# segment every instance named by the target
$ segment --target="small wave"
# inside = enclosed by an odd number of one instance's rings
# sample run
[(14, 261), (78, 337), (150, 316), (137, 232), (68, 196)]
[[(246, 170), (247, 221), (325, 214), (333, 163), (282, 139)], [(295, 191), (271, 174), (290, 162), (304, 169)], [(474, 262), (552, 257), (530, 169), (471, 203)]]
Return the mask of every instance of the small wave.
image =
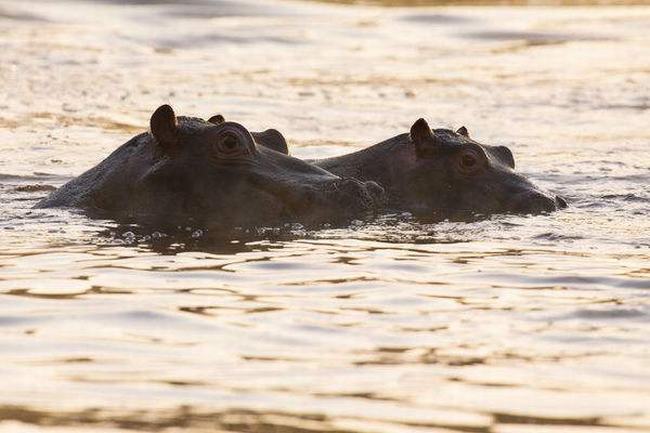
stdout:
[[(151, 5), (172, 5), (180, 2), (177, 0), (91, 0), (91, 1), (111, 4), (126, 5), (144, 6)], [(204, 0), (185, 0), (182, 2), (184, 6), (199, 5), (203, 5), (207, 2)]]
[(468, 17), (456, 15), (435, 13), (431, 14), (422, 13), (420, 14), (416, 14), (408, 15), (401, 17), (401, 20), (414, 23), (423, 24), (452, 25), (470, 22), (474, 21), (473, 19)]
[(20, 11), (9, 11), (4, 8), (0, 8), (0, 20), (2, 19), (18, 21), (33, 21), (31, 22), (48, 21), (43, 18), (37, 15), (31, 13)]
[(570, 235), (558, 233), (548, 232), (546, 233), (539, 234), (533, 237), (534, 239), (541, 240), (559, 241), (560, 240), (578, 240), (585, 239), (585, 237), (576, 235)]
[(639, 309), (631, 308), (617, 308), (615, 309), (600, 310), (592, 309), (584, 309), (575, 311), (571, 316), (572, 317), (587, 319), (619, 319), (638, 318), (643, 317), (650, 318), (649, 314)]
[(281, 14), (276, 4), (272, 8), (261, 4), (250, 5), (243, 2), (227, 1), (214, 1), (207, 3), (194, 0), (188, 8), (185, 3), (166, 12), (166, 15), (179, 18), (210, 19), (226, 17), (272, 16)]
[(171, 38), (154, 41), (154, 44), (157, 50), (174, 49), (193, 49), (200, 48), (217, 44), (232, 44), (243, 45), (265, 43), (272, 43), (286, 45), (295, 45), (304, 43), (304, 41), (283, 37), (258, 35), (242, 36), (229, 35), (221, 33), (212, 33), (196, 36), (188, 36), (176, 38)]
[(631, 193), (627, 194), (609, 194), (600, 196), (601, 199), (612, 200), (619, 200), (627, 202), (640, 203), (650, 203), (650, 198)]
[(35, 172), (31, 175), (16, 175), (4, 173), (0, 173), (0, 182), (5, 182), (9, 181), (14, 182), (26, 181), (33, 182), (33, 181), (58, 180), (62, 181), (68, 179), (68, 177), (57, 175), (57, 174), (41, 172)]
[(540, 32), (504, 31), (478, 31), (461, 34), (464, 38), (478, 39), (492, 41), (509, 41), (522, 40), (532, 45), (553, 44), (557, 44), (580, 41), (610, 41), (615, 39), (604, 35), (590, 34), (579, 34)]
[(52, 191), (56, 189), (54, 186), (45, 184), (26, 184), (28, 185), (23, 185), (15, 187), (13, 191), (20, 192), (35, 192)]

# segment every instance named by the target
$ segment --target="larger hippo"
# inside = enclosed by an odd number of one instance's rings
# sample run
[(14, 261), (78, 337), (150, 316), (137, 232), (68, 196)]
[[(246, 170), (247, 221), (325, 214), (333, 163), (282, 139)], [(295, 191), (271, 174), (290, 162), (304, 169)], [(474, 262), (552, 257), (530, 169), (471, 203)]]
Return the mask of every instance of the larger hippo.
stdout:
[[(96, 166), (59, 188), (37, 204), (37, 208), (66, 207), (80, 208), (103, 217), (132, 220), (152, 224), (168, 224), (188, 223), (204, 226), (254, 226), (293, 222), (312, 224), (359, 217), (375, 210), (383, 202), (383, 189), (374, 182), (362, 182), (343, 176), (335, 175), (323, 169), (264, 146), (258, 146), (253, 135), (243, 126), (216, 116), (207, 121), (190, 117), (176, 117), (170, 105), (163, 105), (154, 112), (150, 120), (151, 131), (136, 136), (121, 146)], [(272, 145), (279, 135), (275, 130), (253, 134)]]
[(408, 211), (416, 214), (450, 218), (501, 213), (534, 214), (553, 211), (567, 206), (566, 201), (560, 197), (542, 190), (525, 177), (515, 171), (515, 163), (512, 152), (506, 146), (493, 146), (482, 144), (470, 138), (467, 129), (463, 127), (456, 131), (445, 129), (432, 130), (424, 119), (419, 119), (412, 126), (409, 133), (401, 134), (375, 145), (353, 153), (331, 158), (309, 161), (339, 176), (348, 176), (367, 181), (375, 181), (386, 188), (388, 199), (387, 205), (390, 209)]

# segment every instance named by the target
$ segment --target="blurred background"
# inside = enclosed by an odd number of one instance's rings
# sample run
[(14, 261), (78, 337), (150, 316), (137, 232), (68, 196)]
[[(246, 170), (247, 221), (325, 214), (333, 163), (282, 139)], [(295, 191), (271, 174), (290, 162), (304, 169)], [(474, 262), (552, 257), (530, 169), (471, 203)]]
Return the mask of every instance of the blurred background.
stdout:
[[(437, 433), (637, 433), (650, 430), (650, 219), (650, 7), (644, 1), (351, 1), (215, 0), (43, 1), (1, 0), (0, 5), (0, 359), (0, 432), (146, 431)], [(355, 150), (407, 131), (416, 118), (425, 117), (433, 127), (466, 127), (477, 141), (510, 146), (521, 172), (570, 201), (569, 210), (538, 216), (497, 216), (481, 221), (426, 224), (404, 215), (390, 215), (344, 228), (309, 231), (294, 226), (282, 240), (260, 231), (220, 244), (206, 243), (192, 226), (186, 238), (155, 246), (151, 236), (67, 210), (32, 210), (33, 204), (57, 186), (88, 169), (134, 135), (146, 130), (151, 112), (167, 102), (180, 114), (207, 118), (218, 113), (253, 130), (277, 128), (289, 139), (291, 152), (298, 157), (329, 156)]]

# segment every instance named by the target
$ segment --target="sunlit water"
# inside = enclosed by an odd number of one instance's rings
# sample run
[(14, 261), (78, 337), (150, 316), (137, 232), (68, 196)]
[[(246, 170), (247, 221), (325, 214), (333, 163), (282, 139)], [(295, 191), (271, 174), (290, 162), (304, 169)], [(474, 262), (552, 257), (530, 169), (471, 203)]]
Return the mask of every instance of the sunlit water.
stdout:
[[(0, 432), (153, 431), (450, 433), (641, 432), (650, 427), (650, 8), (375, 8), (321, 4), (198, 0), (188, 3), (133, 1), (120, 7), (108, 2), (0, 2), (0, 383)], [(470, 223), (421, 224), (402, 215), (355, 223), (349, 228), (306, 231), (297, 226), (213, 241), (191, 226), (183, 236), (162, 237), (61, 210), (30, 210), (37, 199), (94, 164), (147, 125), (151, 110), (168, 101), (179, 113), (207, 117), (220, 112), (254, 130), (276, 127), (285, 133), (296, 156), (310, 157), (340, 154), (406, 131), (415, 118), (424, 117), (435, 127), (467, 127), (478, 141), (511, 146), (520, 169), (540, 184), (567, 197), (572, 207), (548, 216), (502, 217)]]

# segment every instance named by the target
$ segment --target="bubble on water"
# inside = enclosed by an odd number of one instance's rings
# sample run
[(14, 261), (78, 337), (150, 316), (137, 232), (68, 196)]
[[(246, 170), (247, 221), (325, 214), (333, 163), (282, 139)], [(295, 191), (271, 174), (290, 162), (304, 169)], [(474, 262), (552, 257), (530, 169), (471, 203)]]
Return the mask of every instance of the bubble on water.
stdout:
[(191, 237), (194, 239), (197, 239), (202, 237), (203, 235), (203, 230), (199, 229), (195, 230), (191, 233)]
[(164, 233), (158, 232), (160, 231), (156, 231), (151, 234), (151, 238), (155, 240), (161, 239), (165, 237), (167, 237), (168, 236)]
[(129, 231), (122, 233), (123, 242), (129, 244), (134, 243), (136, 240), (136, 236), (133, 232)]
[(303, 237), (306, 236), (307, 232), (303, 225), (299, 223), (295, 223), (291, 224), (291, 231), (292, 235), (297, 236)]

